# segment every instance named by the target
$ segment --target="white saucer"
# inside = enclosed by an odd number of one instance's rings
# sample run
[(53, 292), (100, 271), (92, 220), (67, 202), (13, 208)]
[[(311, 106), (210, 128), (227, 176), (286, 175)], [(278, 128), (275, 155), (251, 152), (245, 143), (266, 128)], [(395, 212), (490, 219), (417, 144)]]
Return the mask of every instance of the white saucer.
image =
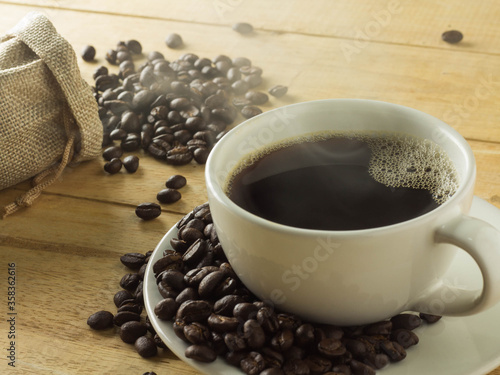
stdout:
[[(483, 375), (500, 366), (500, 303), (488, 310), (474, 316), (455, 318), (444, 318), (434, 325), (422, 325), (415, 332), (421, 340), (418, 345), (409, 349), (407, 358), (401, 362), (390, 365), (378, 372), (384, 375), (417, 375), (428, 374), (451, 375)], [(172, 322), (159, 321), (154, 313), (154, 307), (162, 298), (157, 288), (152, 268), (154, 263), (161, 258), (164, 250), (170, 247), (170, 239), (178, 234), (175, 225), (160, 241), (151, 257), (145, 274), (144, 285), (144, 297), (145, 307), (150, 320), (157, 333), (175, 355), (203, 373), (212, 375), (219, 374), (244, 374), (240, 370), (227, 364), (224, 360), (219, 358), (214, 363), (206, 364), (187, 359), (184, 354), (187, 344), (176, 336), (172, 327)], [(481, 281), (477, 267), (465, 252), (461, 251), (454, 261), (448, 275), (455, 285), (480, 285)], [(500, 230), (500, 216), (496, 207), (475, 196), (470, 215), (485, 220)]]

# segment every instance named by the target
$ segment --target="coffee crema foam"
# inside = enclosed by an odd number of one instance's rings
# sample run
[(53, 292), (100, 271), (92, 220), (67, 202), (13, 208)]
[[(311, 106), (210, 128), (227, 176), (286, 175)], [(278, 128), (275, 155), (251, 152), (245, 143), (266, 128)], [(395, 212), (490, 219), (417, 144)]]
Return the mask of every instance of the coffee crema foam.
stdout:
[(372, 153), (369, 165), (369, 173), (374, 180), (388, 187), (398, 188), (402, 187), (416, 189), (424, 189), (430, 192), (434, 201), (440, 205), (447, 201), (455, 193), (459, 186), (459, 181), (456, 169), (446, 152), (438, 145), (430, 140), (406, 134), (393, 132), (361, 131), (327, 132), (313, 133), (282, 140), (270, 145), (261, 148), (243, 158), (233, 169), (229, 175), (224, 191), (229, 195), (235, 176), (268, 154), (299, 143), (324, 141), (337, 137), (347, 138), (364, 142), (369, 146)]

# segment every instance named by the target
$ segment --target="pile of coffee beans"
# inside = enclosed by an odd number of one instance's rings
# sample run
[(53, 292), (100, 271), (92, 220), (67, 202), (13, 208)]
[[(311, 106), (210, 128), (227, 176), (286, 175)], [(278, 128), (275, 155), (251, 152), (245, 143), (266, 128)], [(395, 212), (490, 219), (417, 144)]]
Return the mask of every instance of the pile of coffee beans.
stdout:
[(420, 341), (413, 331), (424, 322), (433, 323), (439, 320), (439, 316), (406, 313), (395, 316), (391, 319), (363, 326), (349, 327), (340, 327), (308, 322), (294, 315), (281, 312), (268, 303), (258, 300), (240, 281), (228, 263), (214, 228), (208, 203), (195, 208), (177, 224), (178, 235), (170, 241), (171, 249), (164, 250), (163, 255), (153, 266), (159, 292), (163, 298), (155, 307), (155, 314), (159, 319), (172, 322), (174, 331), (179, 338), (189, 344), (185, 352), (186, 357), (203, 362), (212, 362), (220, 355), (230, 364), (238, 367), (246, 374), (274, 375), (281, 374), (358, 374), (369, 375), (393, 362), (401, 361), (407, 356), (406, 350)]
[(96, 330), (115, 329), (123, 342), (133, 345), (138, 354), (145, 358), (156, 356), (159, 348), (166, 349), (165, 345), (156, 333), (149, 320), (144, 310), (143, 289), (143, 283), (144, 275), (151, 252), (143, 253), (128, 253), (121, 256), (119, 261), (130, 270), (130, 273), (125, 274), (119, 282), (121, 289), (113, 296), (113, 301), (117, 309), (115, 314), (109, 311), (102, 310), (95, 313), (90, 316), (87, 321), (89, 327)]
[[(106, 66), (99, 66), (94, 73), (94, 94), (99, 107), (99, 114), (104, 130), (103, 145), (105, 149), (103, 155), (107, 162), (104, 170), (111, 174), (117, 173), (123, 164), (119, 159), (123, 152), (142, 151), (171, 165), (185, 165), (193, 160), (199, 164), (204, 164), (212, 147), (226, 133), (226, 128), (233, 124), (239, 112), (247, 119), (263, 112), (258, 106), (268, 102), (268, 94), (254, 89), (262, 83), (262, 69), (256, 66), (246, 57), (231, 58), (225, 55), (220, 55), (212, 59), (198, 56), (187, 52), (174, 61), (168, 61), (160, 51), (148, 52), (146, 61), (137, 66), (133, 56), (143, 56), (141, 44), (136, 39), (118, 43), (116, 47), (107, 51), (106, 59), (110, 64), (119, 66), (117, 74), (111, 73)], [(170, 34), (165, 41), (173, 49), (183, 41), (178, 34)], [(277, 98), (287, 92), (285, 87), (279, 86), (269, 92)]]

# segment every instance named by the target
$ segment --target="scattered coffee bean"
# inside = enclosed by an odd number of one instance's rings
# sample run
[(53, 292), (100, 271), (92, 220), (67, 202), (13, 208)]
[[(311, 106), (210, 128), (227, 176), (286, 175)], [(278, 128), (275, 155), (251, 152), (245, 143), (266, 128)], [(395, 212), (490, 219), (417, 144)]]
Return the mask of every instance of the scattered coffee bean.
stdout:
[(237, 32), (241, 34), (248, 34), (253, 32), (253, 27), (251, 24), (243, 22), (241, 22), (233, 24), (232, 29)]
[(448, 30), (450, 31), (445, 31), (442, 35), (442, 40), (448, 43), (453, 44), (459, 43), (463, 38), (463, 34), (460, 31), (456, 30)]
[(276, 85), (274, 86), (268, 90), (269, 94), (273, 96), (278, 98), (283, 96), (287, 93), (288, 89), (286, 86), (278, 85)]
[(145, 263), (146, 257), (144, 254), (138, 253), (127, 253), (123, 255), (120, 258), (121, 263), (130, 269), (135, 270), (139, 269)]
[(138, 338), (147, 334), (148, 329), (147, 325), (141, 322), (137, 321), (129, 321), (121, 325), (120, 330), (120, 338), (126, 343), (134, 343)]
[(125, 45), (129, 51), (133, 54), (134, 54), (138, 55), (142, 53), (142, 45), (136, 40), (129, 40), (125, 42)]
[(403, 329), (412, 330), (420, 326), (422, 322), (421, 318), (417, 315), (413, 314), (400, 314), (391, 318), (392, 326), (393, 329)]
[(144, 220), (151, 220), (157, 218), (161, 213), (161, 206), (155, 203), (142, 203), (137, 206), (135, 210), (136, 215), (140, 218)]
[(428, 314), (424, 313), (420, 313), (419, 315), (421, 319), (425, 320), (426, 322), (431, 324), (435, 323), (441, 319), (442, 317), (443, 316)]
[(113, 319), (114, 317), (112, 313), (108, 311), (99, 311), (88, 317), (87, 323), (90, 327), (91, 328), (97, 330), (101, 330), (109, 328), (113, 326)]
[(181, 194), (178, 190), (170, 188), (168, 188), (161, 190), (157, 195), (157, 200), (162, 203), (166, 204), (170, 204), (176, 202), (181, 199)]
[(175, 33), (172, 33), (168, 35), (165, 40), (165, 44), (170, 48), (172, 48), (174, 49), (179, 47), (182, 46), (183, 42), (182, 38), (179, 34)]
[(135, 348), (140, 355), (145, 358), (154, 357), (157, 353), (157, 346), (153, 338), (148, 336), (142, 336), (138, 338), (137, 339), (134, 344)]
[(246, 106), (241, 109), (241, 114), (247, 119), (251, 118), (258, 115), (262, 113), (262, 110), (259, 108), (255, 106), (251, 105), (247, 106)]
[(82, 49), (81, 55), (83, 60), (87, 62), (93, 61), (95, 57), (96, 53), (95, 47), (88, 45)]
[(118, 173), (121, 169), (122, 167), (122, 163), (121, 159), (117, 158), (114, 158), (109, 161), (110, 162), (105, 163), (104, 168), (105, 171), (110, 174), (114, 174)]
[(127, 172), (131, 173), (135, 173), (137, 170), (139, 166), (139, 159), (137, 156), (133, 155), (128, 155), (130, 156), (125, 157), (123, 161), (123, 165), (127, 171)]
[(184, 176), (180, 175), (173, 175), (166, 181), (165, 186), (168, 188), (175, 189), (179, 189), (185, 186), (187, 182), (186, 178)]
[(268, 95), (262, 92), (251, 90), (245, 94), (245, 98), (249, 100), (252, 104), (256, 105), (260, 105), (265, 104), (268, 100)]
[(120, 326), (127, 322), (132, 321), (140, 321), (140, 314), (134, 313), (136, 312), (126, 311), (122, 311), (115, 314), (115, 315), (113, 319), (113, 323), (118, 326)]

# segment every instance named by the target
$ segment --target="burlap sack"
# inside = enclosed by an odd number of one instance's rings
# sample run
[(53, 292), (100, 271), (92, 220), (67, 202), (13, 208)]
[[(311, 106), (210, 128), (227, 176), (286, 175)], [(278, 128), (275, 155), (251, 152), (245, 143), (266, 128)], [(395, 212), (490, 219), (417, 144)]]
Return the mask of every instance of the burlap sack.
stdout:
[(81, 77), (75, 53), (70, 44), (58, 34), (54, 27), (43, 14), (34, 12), (29, 14), (4, 36), (0, 40), (0, 190), (35, 176), (32, 189), (13, 203), (5, 207), (3, 217), (23, 206), (29, 206), (44, 188), (56, 180), (69, 162), (76, 162), (96, 157), (100, 152), (102, 140), (102, 127), (98, 114), (97, 104), (94, 98), (90, 87)]

